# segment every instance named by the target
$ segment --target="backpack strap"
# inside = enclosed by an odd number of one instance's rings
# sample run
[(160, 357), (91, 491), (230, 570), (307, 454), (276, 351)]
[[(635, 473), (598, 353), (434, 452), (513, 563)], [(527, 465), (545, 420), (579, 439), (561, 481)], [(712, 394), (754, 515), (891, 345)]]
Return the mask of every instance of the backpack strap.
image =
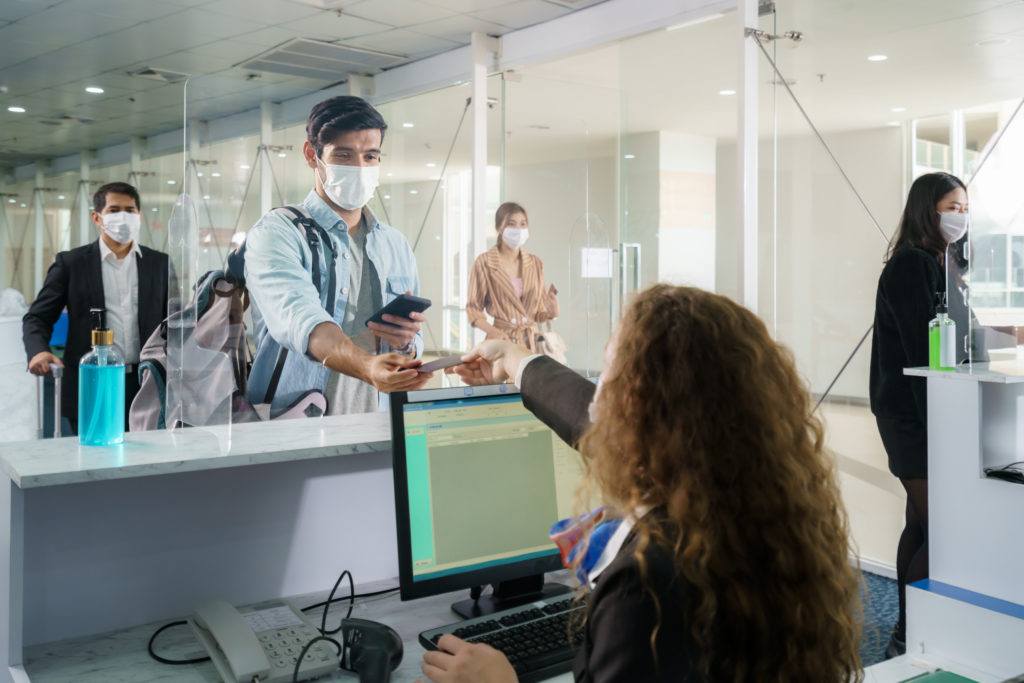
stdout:
[[(325, 308), (333, 318), (336, 305), (337, 276), (336, 271), (336, 255), (331, 238), (323, 227), (318, 224), (301, 205), (287, 205), (276, 210), (287, 216), (305, 238), (312, 254), (312, 279), (318, 293), (322, 295), (320, 280), (321, 276), (318, 244), (323, 243), (327, 263), (329, 281)], [(284, 367), (288, 350), (282, 345), (269, 382), (264, 402), (271, 403), (276, 392)]]

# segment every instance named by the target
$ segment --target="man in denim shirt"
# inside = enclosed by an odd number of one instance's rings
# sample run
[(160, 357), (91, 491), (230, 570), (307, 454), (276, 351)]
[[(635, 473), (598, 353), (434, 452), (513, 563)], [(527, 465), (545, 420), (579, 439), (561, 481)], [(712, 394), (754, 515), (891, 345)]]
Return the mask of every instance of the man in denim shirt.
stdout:
[[(403, 293), (418, 293), (419, 283), (414, 254), (402, 233), (378, 221), (366, 205), (377, 187), (383, 134), (387, 127), (379, 112), (361, 98), (341, 95), (317, 104), (308, 116), (303, 154), (309, 167), (314, 170), (315, 184), (301, 206), (329, 234), (331, 244), (314, 244), (320, 266), (320, 294), (312, 280), (314, 256), (306, 237), (281, 210), (269, 212), (247, 233), (244, 274), (253, 305), (254, 335), (257, 348), (248, 384), (249, 398), (255, 403), (265, 403), (269, 386), (276, 384), (271, 411), (284, 409), (311, 388), (327, 393), (329, 414), (375, 411), (379, 407), (378, 393), (418, 389), (433, 375), (416, 372), (423, 346), (420, 330), (424, 315), (412, 312), (411, 318), (385, 316), (386, 325), (365, 322), (383, 305)], [(327, 310), (331, 277), (328, 266), (332, 255), (335, 259), (336, 289), (334, 311)], [(279, 366), (282, 346), (285, 350), (283, 365)]]

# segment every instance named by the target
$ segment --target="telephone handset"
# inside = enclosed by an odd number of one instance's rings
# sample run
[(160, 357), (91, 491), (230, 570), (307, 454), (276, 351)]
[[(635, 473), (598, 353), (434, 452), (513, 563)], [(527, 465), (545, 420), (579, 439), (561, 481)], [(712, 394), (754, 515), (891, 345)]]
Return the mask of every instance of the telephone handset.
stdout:
[[(291, 683), (298, 656), (306, 643), (321, 634), (304, 615), (287, 602), (273, 601), (252, 606), (241, 613), (225, 601), (217, 600), (198, 606), (190, 621), (197, 638), (210, 655), (211, 659), (226, 683)], [(329, 674), (339, 667), (338, 655), (327, 641), (320, 641), (310, 647), (303, 659), (298, 680), (303, 681)]]

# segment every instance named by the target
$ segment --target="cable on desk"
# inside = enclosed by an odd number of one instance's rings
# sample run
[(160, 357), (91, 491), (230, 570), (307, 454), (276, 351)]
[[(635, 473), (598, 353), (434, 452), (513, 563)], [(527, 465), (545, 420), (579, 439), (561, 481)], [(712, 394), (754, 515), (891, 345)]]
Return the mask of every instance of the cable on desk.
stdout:
[[(348, 611), (342, 622), (351, 616), (354, 605), (355, 598), (353, 577), (350, 571), (346, 569), (342, 573), (337, 580), (329, 594), (327, 601), (328, 606), (332, 601), (337, 590), (343, 580), (347, 575), (350, 590)], [(322, 615), (321, 625), (320, 630), (323, 635), (332, 635), (342, 630), (341, 621), (336, 629), (330, 630), (326, 630), (326, 622), (329, 609), (325, 608)]]
[(168, 629), (175, 626), (184, 625), (188, 623), (185, 619), (166, 624), (153, 633), (150, 639), (147, 647), (149, 655), (156, 661), (164, 664), (177, 665), (182, 665), (198, 663), (207, 661), (211, 658), (207, 656), (202, 657), (182, 660), (170, 660), (156, 654), (154, 650), (154, 643), (159, 634)]
[(336, 647), (340, 665), (342, 649), (341, 644), (336, 640), (327, 636), (321, 635), (314, 638), (307, 642), (300, 652), (296, 660), (295, 667), (293, 671), (292, 683), (297, 683), (301, 664), (304, 660), (304, 657), (312, 645), (322, 640), (332, 643)]
[[(356, 600), (385, 595), (399, 591), (401, 589), (398, 586), (390, 588), (364, 593), (356, 594), (352, 599)], [(302, 613), (314, 610), (321, 607), (328, 607), (334, 603), (351, 599), (347, 596), (336, 598), (329, 602), (325, 600), (306, 607), (301, 608)]]

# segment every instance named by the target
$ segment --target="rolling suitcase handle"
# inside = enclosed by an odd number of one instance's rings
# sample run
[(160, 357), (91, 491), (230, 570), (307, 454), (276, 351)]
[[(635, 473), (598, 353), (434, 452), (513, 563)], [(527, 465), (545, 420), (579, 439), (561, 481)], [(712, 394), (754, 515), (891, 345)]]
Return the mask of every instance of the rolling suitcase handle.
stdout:
[[(49, 366), (54, 380), (54, 423), (53, 438), (61, 438), (61, 390), (63, 367), (50, 362)], [(37, 439), (46, 438), (44, 434), (44, 404), (45, 392), (44, 388), (45, 376), (40, 376), (37, 380)]]

